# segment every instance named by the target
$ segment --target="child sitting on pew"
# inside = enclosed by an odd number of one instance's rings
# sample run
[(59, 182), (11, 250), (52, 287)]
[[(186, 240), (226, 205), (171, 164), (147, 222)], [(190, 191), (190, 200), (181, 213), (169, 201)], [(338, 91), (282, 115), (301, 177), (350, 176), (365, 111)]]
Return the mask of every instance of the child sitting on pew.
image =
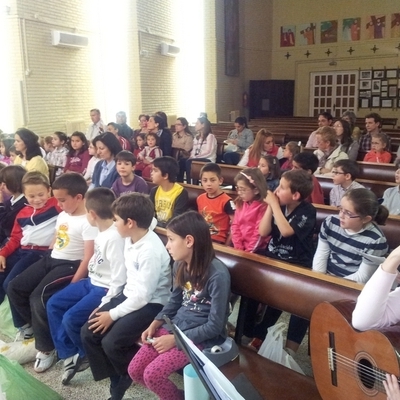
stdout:
[[(27, 202), (20, 210), (16, 216), (9, 239), (0, 250), (0, 303), (4, 301), (5, 292), (10, 281), (23, 272), (31, 265), (45, 256), (53, 240), (57, 217), (61, 211), (57, 201), (54, 197), (51, 197), (51, 190), (49, 180), (47, 176), (39, 172), (33, 171), (25, 174), (20, 182), (24, 194)], [(13, 168), (12, 173), (16, 170), (18, 166), (11, 166), (4, 168)]]
[(261, 248), (265, 248), (266, 244), (268, 243), (269, 237), (261, 237), (258, 231), (259, 224), (265, 212), (267, 206), (263, 200), (267, 194), (267, 186), (264, 178), (261, 172), (258, 168), (247, 168), (240, 172), (235, 178), (235, 184), (238, 192), (238, 196), (235, 201), (236, 208), (231, 227), (232, 242), (235, 249), (243, 250), (249, 252), (255, 252)]
[(333, 178), (333, 182), (335, 185), (331, 190), (329, 195), (330, 199), (330, 206), (340, 207), (342, 197), (343, 197), (346, 192), (352, 189), (364, 188), (365, 187), (356, 181), (359, 174), (359, 168), (357, 162), (350, 160), (342, 159), (344, 160), (338, 160), (334, 165), (332, 171)]
[(279, 186), (279, 182), (281, 175), (281, 170), (280, 166), (279, 161), (275, 156), (269, 155), (262, 155), (259, 160), (258, 167), (263, 175), (266, 181), (269, 190), (273, 191)]
[[(2, 187), (0, 191), (0, 247), (2, 247), (8, 239), (10, 237), (16, 216), (23, 207), (25, 207), (26, 199), (23, 193), (22, 186), (22, 180), (27, 171), (21, 165), (10, 165), (0, 171), (0, 180)], [(11, 194), (11, 198), (7, 197)]]
[(364, 157), (363, 161), (367, 162), (380, 163), (391, 163), (392, 154), (388, 151), (387, 152), (389, 142), (388, 137), (385, 133), (378, 132), (371, 135), (371, 149)]
[(317, 170), (319, 163), (317, 156), (309, 152), (301, 152), (295, 156), (292, 162), (293, 166), (292, 170), (304, 170), (308, 172), (312, 177), (313, 184), (313, 188), (311, 193), (306, 199), (307, 202), (318, 204), (325, 204), (323, 191), (321, 186), (317, 178), (315, 177), (314, 172)]
[(285, 146), (285, 148), (283, 152), (283, 159), (285, 159), (281, 166), (281, 170), (291, 170), (293, 167), (292, 163), (293, 159), (296, 155), (300, 153), (300, 147), (298, 143), (294, 141), (289, 141)]
[(137, 160), (134, 154), (127, 150), (123, 150), (116, 155), (115, 159), (116, 165), (116, 169), (120, 177), (114, 182), (111, 188), (117, 197), (119, 197), (124, 194), (136, 192), (141, 193), (148, 194), (148, 186), (145, 180), (141, 177), (135, 174), (136, 162)]
[(368, 255), (379, 257), (384, 257), (388, 251), (387, 239), (376, 224), (385, 224), (388, 214), (387, 209), (379, 204), (375, 194), (367, 189), (353, 189), (345, 193), (341, 200), (339, 215), (333, 215), (326, 218), (321, 227), (319, 235), (317, 250), (314, 257), (312, 269), (316, 271), (342, 277), (362, 283), (367, 282), (374, 272), (379, 264), (370, 259)]
[[(81, 174), (71, 172), (62, 175), (54, 181), (52, 188), (55, 198), (63, 211), (58, 215), (54, 230), (47, 230), (53, 238), (53, 248), (24, 271), (11, 280), (7, 288), (14, 324), (20, 331), (22, 338), (27, 338), (33, 334), (35, 338), (35, 346), (38, 351), (34, 368), (36, 372), (41, 373), (51, 367), (56, 357), (47, 317), (46, 305), (51, 296), (65, 287), (71, 282), (76, 282), (87, 276), (88, 263), (94, 253), (94, 240), (98, 233), (97, 228), (91, 226), (87, 220), (84, 200), (84, 196), (87, 191), (87, 183)], [(29, 200), (27, 192), (25, 197)]]
[(200, 172), (200, 180), (205, 192), (198, 197), (197, 200), (198, 211), (204, 218), (209, 225), (211, 237), (213, 241), (223, 244), (230, 244), (231, 240), (230, 231), (230, 226), (233, 216), (235, 208), (233, 201), (220, 187), (223, 183), (223, 179), (221, 169), (217, 163), (207, 163), (202, 168)]
[(126, 271), (124, 259), (124, 245), (125, 241), (119, 234), (113, 222), (114, 218), (111, 207), (115, 197), (114, 193), (108, 188), (95, 188), (85, 194), (85, 205), (87, 213), (87, 218), (90, 225), (98, 228), (99, 233), (95, 239), (94, 246), (95, 250), (88, 266), (88, 277), (69, 285), (51, 297), (47, 304), (47, 314), (52, 338), (59, 358), (64, 360), (64, 372), (62, 376), (62, 384), (67, 385), (77, 372), (83, 370), (88, 366), (80, 335), (81, 329), (95, 309), (105, 304), (113, 297), (121, 292), (126, 282)]
[(112, 208), (118, 233), (125, 238), (124, 255), (127, 279), (122, 293), (116, 293), (100, 308), (93, 311), (88, 320), (81, 330), (81, 338), (95, 382), (110, 377), (110, 392), (112, 400), (122, 400), (125, 392), (132, 382), (127, 372), (128, 366), (138, 349), (136, 342), (142, 333), (146, 329), (167, 303), (170, 295), (171, 277), (170, 258), (161, 240), (150, 228), (152, 222), (154, 211), (153, 205), (146, 195), (138, 193), (132, 193), (120, 197), (113, 203)]
[(174, 383), (169, 380), (169, 375), (187, 365), (189, 361), (184, 352), (176, 346), (175, 340), (163, 318), (166, 314), (172, 321), (194, 344), (202, 349), (222, 344), (226, 338), (226, 327), (229, 311), (230, 275), (226, 267), (215, 255), (207, 224), (198, 213), (191, 211), (175, 218), (167, 226), (167, 232), (168, 242), (166, 246), (170, 254), (175, 261), (173, 269), (174, 281), (173, 289), (169, 301), (158, 314), (150, 325), (141, 335), (143, 345), (129, 365), (128, 370), (129, 374), (132, 379), (156, 393), (162, 399), (184, 400), (184, 393)]
[(177, 176), (179, 172), (179, 166), (177, 161), (173, 158), (169, 156), (164, 156), (155, 159), (152, 165), (151, 176), (152, 182), (158, 186), (152, 188), (150, 192), (150, 200), (153, 202), (155, 210), (155, 216), (157, 220), (157, 225), (164, 227), (170, 219), (188, 210), (188, 192), (184, 187), (177, 183)]
[(397, 185), (396, 187), (386, 189), (383, 195), (383, 201), (382, 205), (383, 205), (389, 210), (389, 214), (394, 215), (400, 215), (400, 159), (397, 159), (395, 165), (396, 169), (395, 176), (395, 181)]
[[(316, 221), (316, 211), (312, 204), (304, 200), (310, 195), (313, 186), (311, 174), (303, 170), (292, 170), (284, 173), (275, 192), (269, 191), (264, 201), (269, 205), (259, 225), (259, 234), (264, 237), (272, 235), (265, 252), (266, 256), (287, 262), (311, 268), (314, 252), (313, 237)], [(254, 326), (258, 303), (250, 300), (247, 316), (246, 327), (244, 332), (246, 336), (254, 337), (251, 346), (259, 348), (266, 335), (268, 327), (275, 324), (282, 312), (272, 307), (268, 307), (260, 324)], [(296, 351), (303, 337), (297, 336), (308, 329), (308, 321), (292, 315), (290, 319), (287, 342), (286, 346)]]

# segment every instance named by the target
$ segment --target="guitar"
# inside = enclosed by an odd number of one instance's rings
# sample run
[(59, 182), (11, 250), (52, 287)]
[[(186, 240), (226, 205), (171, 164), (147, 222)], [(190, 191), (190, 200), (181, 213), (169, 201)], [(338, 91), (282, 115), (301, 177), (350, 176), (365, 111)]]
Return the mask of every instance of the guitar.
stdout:
[(340, 301), (332, 303), (323, 302), (314, 309), (310, 323), (310, 344), (311, 358), (314, 376), (319, 393), (323, 399), (336, 400), (349, 399), (353, 400), (370, 398), (381, 400), (387, 399), (382, 381), (386, 379), (386, 372), (400, 377), (399, 360), (399, 354), (396, 349), (400, 342), (400, 325), (393, 326), (379, 332), (374, 330), (362, 332), (356, 331), (351, 325), (351, 314), (356, 303), (352, 301)]

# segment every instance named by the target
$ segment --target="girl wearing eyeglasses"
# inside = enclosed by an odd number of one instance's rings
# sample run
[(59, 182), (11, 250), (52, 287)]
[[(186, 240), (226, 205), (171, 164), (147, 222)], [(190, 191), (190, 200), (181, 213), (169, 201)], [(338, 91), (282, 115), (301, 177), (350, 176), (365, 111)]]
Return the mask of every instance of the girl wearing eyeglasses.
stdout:
[(388, 216), (388, 211), (384, 206), (380, 205), (374, 193), (367, 189), (351, 189), (342, 198), (338, 215), (333, 215), (326, 218), (321, 227), (317, 249), (313, 261), (312, 270), (341, 277), (361, 283), (367, 282), (379, 265), (381, 261), (370, 256), (383, 257), (388, 253), (388, 246), (386, 238), (377, 224), (384, 224)]

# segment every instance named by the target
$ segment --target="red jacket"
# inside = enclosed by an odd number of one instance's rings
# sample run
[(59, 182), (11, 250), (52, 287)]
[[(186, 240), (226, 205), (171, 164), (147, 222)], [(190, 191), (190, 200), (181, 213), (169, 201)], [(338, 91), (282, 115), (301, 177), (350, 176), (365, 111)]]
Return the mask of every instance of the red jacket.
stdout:
[(33, 246), (48, 247), (51, 243), (55, 234), (55, 226), (58, 215), (61, 211), (58, 205), (58, 201), (53, 197), (47, 201), (44, 207), (35, 210), (32, 206), (27, 205), (17, 214), (9, 241), (6, 244), (0, 251), (0, 255), (7, 258), (9, 256), (21, 246)]

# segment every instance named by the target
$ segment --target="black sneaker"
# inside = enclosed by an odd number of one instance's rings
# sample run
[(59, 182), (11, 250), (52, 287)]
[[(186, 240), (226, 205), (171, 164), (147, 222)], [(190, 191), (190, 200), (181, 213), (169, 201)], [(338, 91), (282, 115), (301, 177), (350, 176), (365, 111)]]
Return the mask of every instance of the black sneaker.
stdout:
[(79, 368), (81, 364), (82, 359), (79, 356), (79, 354), (75, 354), (75, 355), (64, 360), (64, 372), (62, 376), (62, 383), (63, 385), (67, 385), (78, 371)]

